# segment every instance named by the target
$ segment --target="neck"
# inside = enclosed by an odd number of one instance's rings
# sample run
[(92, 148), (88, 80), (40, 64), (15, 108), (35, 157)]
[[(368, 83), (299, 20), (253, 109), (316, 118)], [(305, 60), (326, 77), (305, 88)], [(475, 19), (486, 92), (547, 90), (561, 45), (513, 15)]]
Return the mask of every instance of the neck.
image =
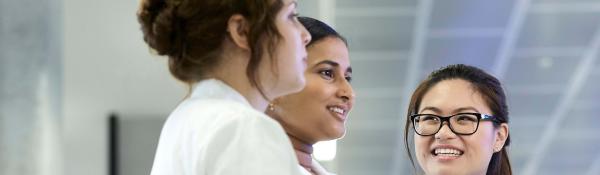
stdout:
[[(239, 93), (246, 99), (253, 108), (259, 111), (265, 111), (268, 105), (268, 102), (261, 94), (256, 87), (253, 87), (247, 79), (241, 80), (229, 79), (223, 78), (225, 79), (219, 78), (221, 80), (237, 91)], [(246, 77), (245, 75), (242, 76)]]
[(239, 58), (242, 56), (236, 55), (234, 51), (231, 55), (227, 55), (223, 57), (223, 62), (219, 64), (219, 66), (215, 68), (211, 75), (216, 78), (224, 82), (234, 89), (244, 97), (250, 104), (253, 108), (259, 111), (265, 111), (268, 104), (268, 100), (259, 92), (258, 87), (253, 86), (250, 81), (246, 73), (247, 64), (247, 59)]
[(310, 144), (301, 140), (294, 136), (288, 134), (289, 137), (291, 141), (296, 154), (300, 165), (310, 171), (312, 170), (312, 158), (311, 156), (313, 152), (313, 149), (312, 144)]

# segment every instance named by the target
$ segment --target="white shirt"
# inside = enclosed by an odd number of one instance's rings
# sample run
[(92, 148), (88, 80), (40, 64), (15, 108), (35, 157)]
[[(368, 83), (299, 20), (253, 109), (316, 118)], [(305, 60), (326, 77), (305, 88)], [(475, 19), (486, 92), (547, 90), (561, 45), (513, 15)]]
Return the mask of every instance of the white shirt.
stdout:
[[(336, 175), (334, 174), (329, 172), (322, 167), (319, 162), (314, 159), (312, 159), (312, 166), (313, 170), (316, 174), (317, 175)], [(302, 174), (305, 175), (313, 175), (310, 172), (301, 166), (299, 164), (299, 166), (302, 170)]]
[(301, 171), (298, 167), (298, 163), (291, 144), (282, 127), (274, 120), (267, 116), (262, 112), (255, 110), (242, 95), (221, 81), (214, 79), (200, 81), (196, 85), (190, 97), (182, 102), (169, 116), (162, 129), (152, 170), (150, 175), (301, 175)]

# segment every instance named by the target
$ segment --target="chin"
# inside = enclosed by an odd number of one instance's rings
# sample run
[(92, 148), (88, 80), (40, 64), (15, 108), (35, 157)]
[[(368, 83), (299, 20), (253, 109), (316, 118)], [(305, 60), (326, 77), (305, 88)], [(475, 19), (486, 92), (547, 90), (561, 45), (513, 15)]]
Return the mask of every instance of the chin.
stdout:
[[(293, 88), (292, 93), (296, 93), (299, 92), (304, 89), (305, 85), (306, 85), (306, 81), (304, 77), (305, 76), (301, 76), (296, 79), (296, 81), (289, 83), (295, 85), (295, 86), (290, 87)], [(303, 75), (302, 73), (301, 75)]]
[(458, 168), (455, 166), (449, 166), (451, 167), (445, 166), (440, 166), (438, 165), (432, 169), (429, 170), (430, 173), (434, 175), (456, 175), (469, 174), (473, 174), (471, 173), (464, 172), (464, 169)]
[(331, 140), (338, 139), (339, 139), (345, 136), (346, 132), (346, 131), (345, 127), (344, 127), (340, 129), (336, 129), (336, 131), (334, 135), (333, 133), (333, 138), (331, 138)]
[(300, 92), (304, 88), (305, 84), (306, 83), (304, 78), (302, 77), (298, 77), (300, 78), (295, 79), (292, 81), (282, 81), (277, 85), (275, 89), (279, 89), (280, 91), (280, 93), (273, 98), (276, 98), (282, 96), (283, 96)]

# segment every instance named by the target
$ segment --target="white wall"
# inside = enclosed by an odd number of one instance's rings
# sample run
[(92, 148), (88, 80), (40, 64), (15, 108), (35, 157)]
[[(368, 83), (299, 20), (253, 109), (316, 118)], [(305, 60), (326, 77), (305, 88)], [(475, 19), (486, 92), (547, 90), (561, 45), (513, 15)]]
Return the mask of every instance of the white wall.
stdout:
[(185, 85), (174, 80), (167, 71), (166, 58), (151, 55), (148, 48), (143, 41), (135, 15), (138, 4), (138, 0), (105, 0), (101, 1), (91, 0), (64, 0), (64, 7), (64, 93), (64, 119), (63, 123), (65, 140), (65, 171), (67, 175), (106, 175), (108, 168), (107, 115), (112, 111), (127, 115), (155, 115), (168, 114), (184, 96), (187, 90)]
[(62, 89), (61, 63), (62, 40), (60, 36), (62, 25), (61, 7), (62, 0), (22, 0), (18, 1), (6, 0), (0, 0), (0, 175), (62, 175), (61, 133), (59, 128), (61, 115)]

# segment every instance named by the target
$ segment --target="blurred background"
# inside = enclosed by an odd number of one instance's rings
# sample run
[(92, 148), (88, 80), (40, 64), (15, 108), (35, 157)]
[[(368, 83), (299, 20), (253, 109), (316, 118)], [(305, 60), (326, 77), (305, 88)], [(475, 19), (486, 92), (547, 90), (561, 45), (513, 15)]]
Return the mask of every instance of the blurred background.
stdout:
[[(515, 174), (579, 174), (600, 175), (600, 115), (600, 0), (368, 0), (299, 0), (301, 14), (321, 19), (332, 25), (349, 40), (357, 102), (350, 116), (347, 135), (337, 142), (334, 159), (322, 161), (329, 169), (342, 175), (392, 175), (413, 173), (402, 139), (406, 108), (410, 95), (419, 81), (433, 70), (449, 64), (461, 63), (477, 66), (497, 76), (504, 84), (509, 100), (511, 145), (509, 150)], [(0, 0), (0, 175), (141, 175), (149, 172), (162, 122), (188, 91), (186, 86), (174, 80), (168, 72), (165, 58), (153, 56), (143, 41), (135, 15), (139, 1), (105, 0)]]

